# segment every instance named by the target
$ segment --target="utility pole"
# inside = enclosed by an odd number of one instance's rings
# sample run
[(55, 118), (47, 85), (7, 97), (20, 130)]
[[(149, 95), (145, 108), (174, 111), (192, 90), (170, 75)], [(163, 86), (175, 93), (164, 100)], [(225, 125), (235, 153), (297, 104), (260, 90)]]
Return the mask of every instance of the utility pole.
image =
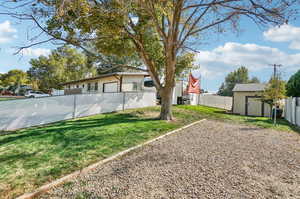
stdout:
[(282, 67), (282, 65), (280, 64), (271, 64), (271, 65), (274, 69), (274, 75), (273, 73), (275, 79), (277, 76), (277, 68)]
[(278, 90), (279, 88), (278, 89), (279, 78), (277, 72), (277, 68), (282, 67), (282, 65), (280, 64), (274, 64), (270, 65), (273, 66), (274, 70), (273, 75), (275, 76), (273, 77), (276, 84), (276, 88), (275, 88), (276, 90), (274, 102), (275, 105), (274, 109), (275, 107), (274, 112), (274, 125), (276, 125), (277, 115), (277, 103), (276, 105), (277, 101)]

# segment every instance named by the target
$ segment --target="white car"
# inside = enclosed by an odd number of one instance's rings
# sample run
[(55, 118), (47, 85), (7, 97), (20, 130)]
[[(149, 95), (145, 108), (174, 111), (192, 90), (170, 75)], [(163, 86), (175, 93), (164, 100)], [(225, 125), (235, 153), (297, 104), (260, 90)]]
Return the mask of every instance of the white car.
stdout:
[(34, 91), (30, 90), (32, 91), (27, 91), (25, 95), (25, 97), (32, 98), (48, 97), (51, 95), (38, 91)]

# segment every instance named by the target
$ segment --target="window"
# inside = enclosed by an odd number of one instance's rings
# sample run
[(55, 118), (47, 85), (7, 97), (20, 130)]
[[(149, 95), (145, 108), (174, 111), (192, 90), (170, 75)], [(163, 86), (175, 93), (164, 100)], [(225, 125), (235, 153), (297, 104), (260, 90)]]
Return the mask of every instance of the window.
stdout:
[(136, 82), (131, 83), (133, 84), (132, 89), (134, 91), (138, 91), (138, 83)]
[(71, 88), (69, 84), (68, 87), (69, 90)]
[(76, 88), (79, 88), (79, 85), (76, 85)]
[(96, 81), (94, 86), (96, 87), (94, 87), (96, 92), (97, 90), (98, 92), (98, 81), (97, 83)]
[(91, 89), (91, 83), (88, 83), (87, 86), (87, 90), (90, 91)]
[(144, 82), (144, 86), (147, 87), (154, 87), (154, 83), (153, 80), (147, 80), (145, 81)]
[(82, 87), (83, 88), (86, 86), (83, 84)]

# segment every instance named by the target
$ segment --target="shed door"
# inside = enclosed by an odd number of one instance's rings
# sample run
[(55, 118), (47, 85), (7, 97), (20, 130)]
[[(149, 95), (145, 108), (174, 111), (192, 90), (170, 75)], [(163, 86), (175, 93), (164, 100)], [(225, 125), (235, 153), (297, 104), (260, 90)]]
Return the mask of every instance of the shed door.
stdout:
[(252, 116), (262, 116), (262, 101), (261, 103), (260, 98), (248, 98), (247, 111), (247, 115)]
[(116, 82), (112, 82), (110, 83), (104, 83), (103, 86), (103, 92), (118, 92), (118, 83)]

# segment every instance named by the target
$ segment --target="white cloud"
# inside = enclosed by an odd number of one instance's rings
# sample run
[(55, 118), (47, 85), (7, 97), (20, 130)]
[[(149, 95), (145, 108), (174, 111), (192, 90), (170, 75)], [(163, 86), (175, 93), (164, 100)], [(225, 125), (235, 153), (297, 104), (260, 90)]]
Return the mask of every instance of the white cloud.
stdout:
[(283, 64), (286, 71), (293, 71), (300, 67), (300, 53), (296, 54), (287, 54), (283, 52), (278, 49), (265, 46), (262, 46), (255, 44), (226, 43), (224, 46), (220, 46), (210, 51), (203, 51), (198, 54), (196, 58), (197, 61), (200, 65), (200, 71), (201, 75), (211, 79), (216, 79), (233, 70), (240, 66), (245, 66), (251, 71), (258, 71), (262, 70), (266, 68), (270, 68), (269, 64), (277, 63), (279, 64)]
[(300, 27), (296, 27), (291, 25), (289, 25), (286, 24), (279, 27), (275, 27), (268, 30), (263, 33), (264, 36), (267, 40), (275, 42), (289, 42), (290, 44), (289, 48), (293, 49), (300, 50)]
[(10, 41), (15, 38), (16, 38), (16, 34), (14, 34), (18, 31), (12, 27), (10, 21), (6, 21), (2, 23), (0, 23), (0, 43), (5, 43)]
[(21, 52), (22, 55), (27, 56), (32, 56), (37, 57), (42, 55), (45, 56), (49, 55), (51, 51), (50, 49), (40, 48), (26, 48), (27, 49), (23, 49)]

